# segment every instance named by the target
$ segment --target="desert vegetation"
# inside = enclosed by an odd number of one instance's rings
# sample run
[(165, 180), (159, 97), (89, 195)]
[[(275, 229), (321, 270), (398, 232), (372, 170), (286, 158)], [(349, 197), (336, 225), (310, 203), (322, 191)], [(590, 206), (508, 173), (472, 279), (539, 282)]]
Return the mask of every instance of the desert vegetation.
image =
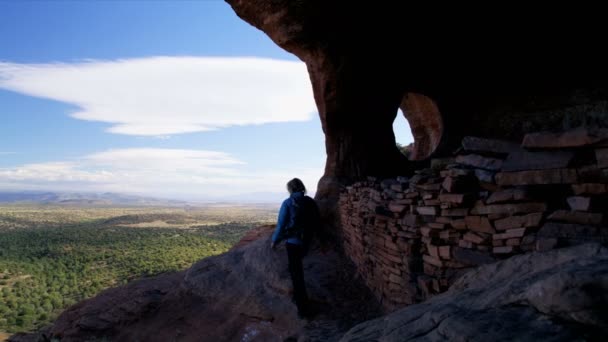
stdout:
[(34, 329), (44, 325), (53, 319), (67, 307), (92, 296), (107, 288), (124, 284), (132, 280), (161, 273), (182, 270), (201, 258), (225, 252), (250, 228), (273, 221), (276, 217), (276, 208), (261, 207), (208, 206), (200, 208), (98, 208), (43, 206), (0, 206), (0, 332), (12, 333)]

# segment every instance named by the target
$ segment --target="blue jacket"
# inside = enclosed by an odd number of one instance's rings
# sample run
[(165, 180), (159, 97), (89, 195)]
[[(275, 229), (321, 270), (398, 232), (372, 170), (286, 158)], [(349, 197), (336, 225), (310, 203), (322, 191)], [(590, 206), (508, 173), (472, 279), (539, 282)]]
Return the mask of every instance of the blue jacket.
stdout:
[[(293, 204), (292, 203), (291, 198), (299, 198), (305, 195), (301, 192), (295, 192), (290, 195), (290, 197), (284, 200), (280, 208), (278, 218), (278, 222), (271, 240), (275, 243), (279, 243), (284, 237), (284, 232), (286, 228), (290, 223), (292, 219), (290, 213), (292, 212), (291, 208)], [(303, 241), (297, 237), (289, 237), (286, 241), (292, 244), (302, 245)]]

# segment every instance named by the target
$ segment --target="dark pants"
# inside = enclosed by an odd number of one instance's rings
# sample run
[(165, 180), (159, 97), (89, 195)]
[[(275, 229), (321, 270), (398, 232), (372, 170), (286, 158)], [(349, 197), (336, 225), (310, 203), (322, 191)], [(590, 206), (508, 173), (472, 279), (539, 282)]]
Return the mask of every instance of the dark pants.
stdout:
[(302, 261), (303, 257), (303, 247), (299, 245), (288, 243), (286, 243), (286, 246), (288, 258), (289, 270), (293, 285), (293, 299), (297, 307), (300, 314), (306, 314), (308, 307), (308, 298), (305, 286)]

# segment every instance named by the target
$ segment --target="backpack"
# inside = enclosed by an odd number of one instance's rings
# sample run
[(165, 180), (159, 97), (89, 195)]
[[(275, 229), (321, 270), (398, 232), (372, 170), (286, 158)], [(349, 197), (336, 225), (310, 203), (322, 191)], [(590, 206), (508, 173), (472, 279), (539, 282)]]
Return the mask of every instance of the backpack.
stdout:
[(315, 201), (311, 198), (307, 196), (303, 196), (296, 200), (296, 198), (291, 198), (290, 215), (290, 222), (285, 228), (285, 234), (286, 238), (296, 237), (303, 241), (305, 254), (306, 253), (319, 224), (318, 209)]
[(297, 237), (304, 241), (304, 236), (306, 229), (306, 218), (305, 197), (300, 198), (302, 199), (291, 198), (290, 215), (290, 219), (289, 223), (285, 229), (285, 234), (286, 238)]

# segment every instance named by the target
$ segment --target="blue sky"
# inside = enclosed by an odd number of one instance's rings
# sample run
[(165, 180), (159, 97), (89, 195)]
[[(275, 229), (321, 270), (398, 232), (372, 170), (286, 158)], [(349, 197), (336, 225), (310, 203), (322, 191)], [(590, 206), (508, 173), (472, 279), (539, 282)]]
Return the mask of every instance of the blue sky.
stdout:
[[(301, 177), (313, 193), (323, 169), (325, 158), (324, 139), (304, 65), (294, 56), (277, 47), (266, 35), (239, 19), (226, 3), (219, 1), (107, 1), (0, 1), (0, 190), (111, 191), (193, 200), (238, 198), (240, 194), (259, 193), (261, 199), (270, 199), (269, 194), (284, 193), (284, 183), (292, 177)], [(411, 133), (400, 116), (395, 128), (400, 143), (411, 142)]]

